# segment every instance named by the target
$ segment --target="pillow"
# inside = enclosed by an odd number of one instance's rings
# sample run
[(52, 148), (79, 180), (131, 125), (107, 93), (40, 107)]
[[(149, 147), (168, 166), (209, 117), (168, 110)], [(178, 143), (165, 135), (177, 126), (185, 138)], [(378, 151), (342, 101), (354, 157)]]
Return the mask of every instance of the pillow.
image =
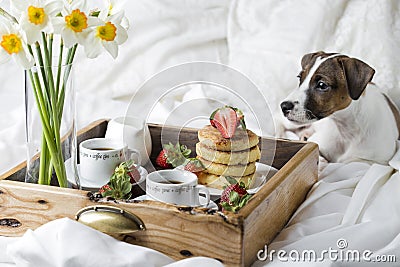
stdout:
[(129, 38), (119, 49), (119, 55), (115, 61), (106, 53), (93, 60), (87, 59), (83, 56), (79, 57), (79, 61), (76, 65), (79, 82), (88, 86), (81, 90), (112, 90), (113, 98), (131, 97), (144, 81), (163, 69), (180, 63), (199, 60), (204, 61), (225, 61), (227, 52), (226, 45), (226, 23), (229, 0), (220, 1), (206, 0), (199, 1), (195, 0), (138, 0), (125, 2), (125, 13), (130, 23), (130, 27), (128, 31)]

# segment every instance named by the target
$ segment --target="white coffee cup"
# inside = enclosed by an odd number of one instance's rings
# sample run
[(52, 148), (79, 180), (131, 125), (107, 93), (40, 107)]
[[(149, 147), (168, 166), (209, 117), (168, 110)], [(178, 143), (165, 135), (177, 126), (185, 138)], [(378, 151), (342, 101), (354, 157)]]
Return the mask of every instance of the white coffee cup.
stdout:
[(93, 182), (101, 186), (108, 183), (117, 166), (124, 161), (132, 159), (140, 166), (140, 152), (130, 149), (120, 141), (104, 138), (93, 138), (81, 142), (79, 146), (80, 166), (79, 165), (81, 179)]
[(140, 152), (142, 164), (146, 164), (149, 160), (149, 157), (151, 153), (152, 145), (151, 139), (150, 132), (147, 125), (144, 120), (138, 117), (118, 117), (109, 121), (105, 137), (108, 138), (118, 140), (126, 144), (130, 150), (131, 149), (137, 150)]
[(210, 194), (207, 188), (202, 185), (198, 185), (198, 179), (196, 175), (190, 172), (182, 170), (161, 170), (159, 171), (155, 171), (147, 175), (146, 182), (146, 196), (151, 199), (159, 201), (178, 205), (189, 206), (200, 206), (199, 194), (201, 190), (206, 195), (206, 202), (203, 206), (208, 206), (210, 199)]

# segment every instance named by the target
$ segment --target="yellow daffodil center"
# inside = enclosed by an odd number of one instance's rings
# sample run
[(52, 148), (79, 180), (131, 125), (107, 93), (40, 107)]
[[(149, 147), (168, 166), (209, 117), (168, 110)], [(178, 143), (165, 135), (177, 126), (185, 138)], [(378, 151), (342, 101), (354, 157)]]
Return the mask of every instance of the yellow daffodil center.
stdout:
[(101, 26), (97, 27), (97, 32), (96, 36), (103, 40), (108, 41), (112, 41), (115, 39), (116, 35), (116, 29), (115, 25), (110, 22), (108, 22), (103, 26)]
[(20, 38), (16, 35), (14, 34), (10, 34), (8, 35), (3, 35), (1, 43), (1, 47), (9, 54), (16, 53), (16, 54), (20, 52), (22, 49), (22, 42)]
[(35, 6), (29, 6), (28, 9), (28, 18), (30, 22), (34, 24), (39, 25), (43, 23), (45, 18), (45, 12), (43, 8), (33, 7)]
[(65, 17), (65, 21), (67, 26), (75, 32), (81, 32), (88, 27), (86, 14), (77, 9), (75, 10), (73, 10), (71, 14)]

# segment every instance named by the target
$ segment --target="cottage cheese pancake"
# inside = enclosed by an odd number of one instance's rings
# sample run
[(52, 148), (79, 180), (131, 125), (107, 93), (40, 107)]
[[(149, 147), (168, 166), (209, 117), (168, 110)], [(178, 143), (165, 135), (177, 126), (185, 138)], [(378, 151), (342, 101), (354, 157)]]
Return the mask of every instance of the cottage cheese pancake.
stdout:
[(259, 143), (259, 139), (256, 134), (249, 130), (243, 130), (240, 128), (237, 129), (235, 134), (232, 138), (228, 139), (222, 137), (221, 133), (215, 128), (210, 125), (208, 125), (198, 131), (198, 136), (200, 143), (206, 146), (215, 150), (222, 151), (240, 151), (245, 150), (251, 148), (255, 146)]
[(215, 150), (201, 143), (196, 143), (196, 151), (197, 155), (206, 160), (211, 162), (224, 164), (231, 165), (246, 165), (250, 162), (254, 162), (260, 159), (261, 153), (258, 145), (253, 147), (248, 150), (229, 152), (231, 151), (221, 151)]
[(255, 162), (248, 163), (247, 165), (229, 165), (212, 162), (204, 159), (198, 156), (197, 157), (202, 163), (206, 169), (205, 172), (218, 175), (235, 176), (246, 176), (254, 173), (256, 169), (255, 164)]

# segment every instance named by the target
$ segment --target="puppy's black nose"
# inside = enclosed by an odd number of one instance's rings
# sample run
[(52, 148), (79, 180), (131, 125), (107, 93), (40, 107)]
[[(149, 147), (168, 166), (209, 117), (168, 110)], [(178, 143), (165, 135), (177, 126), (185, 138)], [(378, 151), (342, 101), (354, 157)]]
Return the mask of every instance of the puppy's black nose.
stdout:
[(290, 101), (285, 101), (280, 104), (283, 114), (286, 115), (292, 110), (293, 110), (294, 106), (294, 103)]

